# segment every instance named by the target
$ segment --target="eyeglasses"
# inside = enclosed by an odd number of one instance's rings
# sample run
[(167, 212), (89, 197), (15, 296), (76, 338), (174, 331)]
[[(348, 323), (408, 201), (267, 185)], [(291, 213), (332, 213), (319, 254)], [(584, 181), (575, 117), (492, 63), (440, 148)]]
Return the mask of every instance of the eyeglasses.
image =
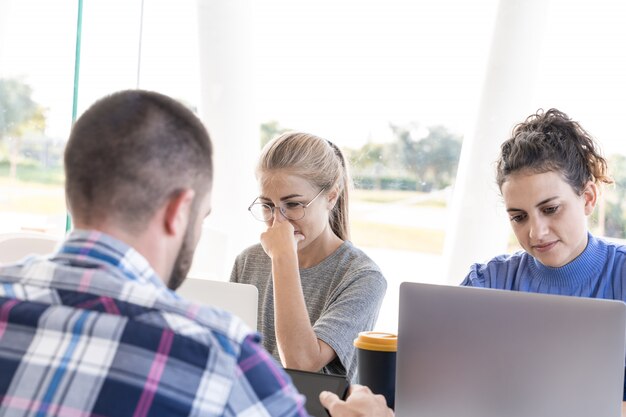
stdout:
[[(281, 204), (278, 207), (281, 213), (286, 219), (294, 221), (302, 219), (305, 215), (305, 209), (311, 205), (325, 190), (323, 187), (316, 196), (306, 204), (299, 202), (292, 202), (288, 201)], [(258, 196), (248, 208), (254, 218), (260, 221), (267, 222), (271, 221), (274, 216), (274, 212), (277, 206), (259, 202), (258, 201)]]

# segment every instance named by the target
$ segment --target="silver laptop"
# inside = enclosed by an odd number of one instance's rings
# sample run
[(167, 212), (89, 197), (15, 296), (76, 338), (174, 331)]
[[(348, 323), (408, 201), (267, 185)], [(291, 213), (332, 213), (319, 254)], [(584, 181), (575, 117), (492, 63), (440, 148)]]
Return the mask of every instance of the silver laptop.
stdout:
[(561, 417), (620, 416), (623, 393), (626, 317), (626, 304), (620, 301), (603, 300), (498, 290), (410, 283), (404, 282), (400, 287), (398, 342), (395, 408), (397, 417)]
[(187, 278), (176, 292), (181, 296), (190, 300), (203, 304), (215, 306), (230, 312), (239, 317), (255, 331), (257, 327), (258, 295), (258, 290), (254, 285), (204, 279), (194, 278)]

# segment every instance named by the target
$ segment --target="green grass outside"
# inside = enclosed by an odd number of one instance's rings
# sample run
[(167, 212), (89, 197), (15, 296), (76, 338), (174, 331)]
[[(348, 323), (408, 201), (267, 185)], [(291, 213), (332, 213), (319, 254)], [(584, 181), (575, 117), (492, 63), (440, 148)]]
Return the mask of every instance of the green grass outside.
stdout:
[[(61, 168), (50, 170), (29, 166), (18, 166), (17, 179), (12, 181), (9, 177), (9, 166), (5, 163), (1, 163), (0, 171), (0, 211), (17, 211), (34, 214), (49, 215), (57, 214), (66, 210), (62, 186), (65, 179)], [(443, 251), (444, 231), (414, 228), (370, 222), (352, 218), (351, 222), (352, 234), (352, 239), (357, 245), (367, 247), (376, 247), (439, 254)], [(384, 204), (407, 201), (412, 205), (426, 207), (438, 207), (445, 208), (445, 202), (440, 198), (429, 199), (426, 193), (411, 191), (379, 190), (354, 190), (350, 197), (355, 201)], [(417, 202), (411, 202), (414, 198)]]
[(409, 201), (411, 206), (428, 207), (436, 207), (445, 208), (447, 205), (447, 201), (438, 194), (433, 194), (415, 191), (385, 190), (374, 190), (354, 189), (350, 197), (353, 200), (371, 203), (395, 203), (405, 201)]
[(56, 184), (56, 182), (46, 184), (34, 182), (32, 180), (26, 181), (21, 179), (19, 175), (17, 180), (12, 180), (6, 176), (0, 176), (0, 212), (4, 211), (11, 212), (19, 212), (44, 215), (52, 215), (66, 211), (64, 192), (62, 185), (63, 183)]
[(62, 197), (58, 197), (46, 195), (36, 195), (38, 196), (18, 197), (11, 198), (9, 201), (4, 201), (0, 202), (0, 212), (4, 211), (11, 212), (19, 212), (42, 215), (52, 215), (65, 212), (66, 208), (65, 202)]
[(353, 242), (358, 246), (371, 247), (377, 247), (391, 249), (412, 251), (435, 254), (441, 254), (443, 250), (445, 231), (443, 230), (422, 229), (392, 225), (382, 224), (356, 220), (351, 220), (351, 237)]
[(410, 191), (382, 190), (369, 190), (355, 189), (350, 196), (350, 198), (355, 200), (374, 203), (393, 203), (402, 201), (412, 197), (420, 196), (425, 193)]
[[(16, 172), (18, 181), (28, 183), (63, 185), (64, 181), (64, 175), (63, 168), (59, 167), (48, 169), (43, 169), (39, 167), (30, 165), (18, 165)], [(9, 179), (10, 173), (10, 167), (8, 163), (4, 162), (0, 164), (0, 179)]]
[[(351, 221), (351, 232), (353, 242), (357, 245), (367, 247), (375, 247), (435, 254), (441, 254), (443, 250), (445, 230), (422, 229), (411, 227), (378, 223), (361, 220), (352, 216)], [(415, 191), (381, 190), (357, 190), (353, 191), (350, 197), (353, 202), (362, 202), (378, 204), (399, 203), (405, 202), (413, 207), (445, 209), (447, 204), (440, 194), (432, 194)]]
[(415, 202), (411, 205), (415, 207), (427, 207), (440, 208), (445, 209), (447, 206), (447, 202), (443, 199), (438, 198), (434, 198), (432, 199), (416, 202)]

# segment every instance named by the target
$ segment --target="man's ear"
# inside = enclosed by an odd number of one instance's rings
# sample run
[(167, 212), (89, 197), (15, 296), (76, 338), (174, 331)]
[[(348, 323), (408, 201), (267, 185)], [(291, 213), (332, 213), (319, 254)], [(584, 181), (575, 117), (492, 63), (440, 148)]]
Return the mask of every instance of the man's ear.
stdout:
[(589, 181), (583, 190), (582, 196), (584, 200), (585, 205), (584, 206), (585, 215), (587, 216), (591, 215), (594, 209), (597, 202), (598, 194), (599, 192), (598, 187), (593, 181)]
[(191, 189), (186, 189), (179, 192), (174, 193), (167, 199), (163, 220), (163, 225), (167, 234), (174, 235), (184, 233), (187, 227), (191, 210), (195, 195), (195, 191)]

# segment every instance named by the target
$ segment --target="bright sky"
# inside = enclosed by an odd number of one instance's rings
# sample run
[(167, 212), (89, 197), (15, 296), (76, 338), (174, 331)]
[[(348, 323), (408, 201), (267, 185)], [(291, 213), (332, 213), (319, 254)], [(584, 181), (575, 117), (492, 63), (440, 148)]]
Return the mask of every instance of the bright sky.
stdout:
[[(352, 147), (369, 140), (388, 140), (388, 122), (401, 123), (416, 121), (424, 125), (442, 124), (461, 134), (471, 123), (480, 95), (498, 0), (387, 0), (383, 1), (331, 0), (252, 0), (256, 92), (258, 121), (278, 120), (283, 126), (310, 131)], [(620, 138), (626, 94), (626, 2), (618, 0), (551, 0), (547, 12), (545, 34), (533, 100), (534, 107), (558, 107), (580, 122), (598, 138), (606, 153), (626, 152)], [(77, 0), (0, 0), (0, 76), (21, 76), (35, 88), (35, 98), (48, 108), (49, 134), (65, 137), (70, 124)], [(85, 1), (84, 10), (82, 59), (79, 104), (81, 110), (105, 93), (136, 86), (141, 0), (110, 0), (105, 2)], [(192, 0), (145, 0), (140, 86), (159, 90), (195, 105), (199, 103), (199, 79), (196, 2)]]

